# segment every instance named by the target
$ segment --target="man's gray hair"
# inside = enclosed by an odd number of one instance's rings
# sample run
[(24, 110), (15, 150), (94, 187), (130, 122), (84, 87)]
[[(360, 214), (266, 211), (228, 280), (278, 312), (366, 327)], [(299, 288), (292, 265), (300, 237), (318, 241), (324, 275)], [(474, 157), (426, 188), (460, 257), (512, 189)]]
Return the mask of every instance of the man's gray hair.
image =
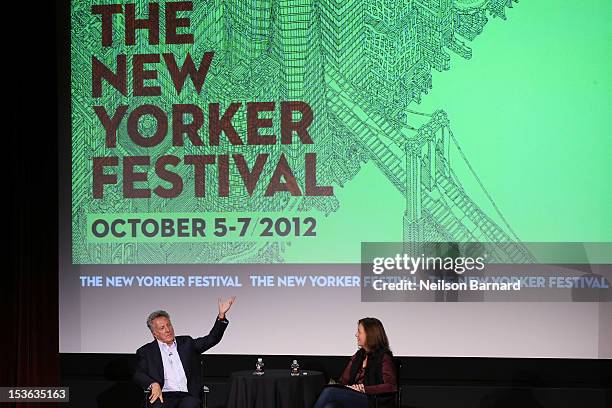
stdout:
[(162, 310), (158, 310), (153, 312), (148, 316), (146, 323), (151, 332), (153, 332), (152, 321), (156, 319), (157, 318), (162, 317), (166, 318), (170, 321), (170, 316), (166, 311)]

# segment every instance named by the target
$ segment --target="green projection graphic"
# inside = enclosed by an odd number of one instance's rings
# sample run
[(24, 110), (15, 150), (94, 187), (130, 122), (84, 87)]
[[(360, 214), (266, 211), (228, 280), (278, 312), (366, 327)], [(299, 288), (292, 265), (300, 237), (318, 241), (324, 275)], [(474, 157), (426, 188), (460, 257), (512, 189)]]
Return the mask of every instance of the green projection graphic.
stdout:
[[(361, 241), (474, 241), (489, 242), (530, 241), (612, 241), (612, 220), (607, 210), (612, 202), (612, 183), (608, 183), (611, 126), (606, 114), (610, 111), (612, 31), (606, 18), (612, 7), (602, 0), (577, 5), (546, 1), (475, 0), (241, 1), (194, 1), (192, 10), (177, 13), (190, 19), (190, 25), (177, 31), (194, 34), (194, 44), (165, 44), (165, 3), (160, 1), (159, 44), (149, 45), (146, 30), (137, 30), (135, 45), (125, 45), (125, 5), (113, 18), (113, 46), (102, 46), (102, 16), (92, 13), (92, 6), (114, 2), (73, 1), (72, 7), (72, 193), (73, 262), (87, 264), (330, 262), (359, 262)], [(233, 102), (243, 103), (231, 122), (239, 135), (247, 134), (246, 103), (302, 101), (312, 107), (311, 144), (234, 145), (222, 133), (219, 147), (208, 144), (208, 104), (220, 103), (222, 113)], [(228, 196), (220, 196), (218, 162), (208, 166), (204, 180), (196, 179), (193, 166), (177, 166), (172, 170), (180, 176), (184, 186), (178, 197), (127, 198), (121, 163), (128, 156), (151, 156), (151, 166), (138, 166), (147, 178), (134, 184), (142, 188), (170, 187), (155, 170), (155, 160), (164, 155), (205, 155), (242, 155), (250, 171), (255, 168), (259, 155), (269, 155), (251, 195), (246, 189), (243, 175), (230, 164)], [(198, 133), (204, 144), (197, 147), (186, 138), (183, 146), (172, 145), (172, 132), (156, 147), (139, 147), (128, 136), (127, 114), (145, 103), (161, 107), (172, 126), (173, 104), (193, 104), (204, 110), (204, 123)], [(146, 67), (157, 71), (157, 78), (144, 80), (147, 85), (161, 87), (161, 96), (133, 96), (133, 59), (136, 54), (172, 54), (180, 66), (189, 52), (197, 67), (206, 52), (215, 52), (200, 94), (188, 78), (179, 94), (162, 58)], [(92, 57), (116, 74), (118, 54), (127, 56), (126, 96), (104, 82), (101, 97), (92, 97)], [(266, 197), (266, 189), (283, 154), (303, 195), (281, 192)], [(120, 105), (128, 105), (126, 117), (118, 126), (116, 147), (105, 146), (105, 131), (93, 107), (103, 105), (110, 114)], [(103, 186), (103, 198), (93, 198), (93, 157), (118, 156), (119, 165), (106, 167), (104, 174), (117, 174), (116, 183)], [(304, 195), (308, 175), (305, 156), (316, 152), (316, 185), (333, 187), (333, 195)], [(124, 220), (125, 236), (95, 236), (114, 220)], [(152, 116), (145, 116), (136, 125), (143, 135), (153, 136), (159, 125)], [(499, 255), (514, 261), (530, 260), (529, 253), (511, 245)], [(279, 108), (270, 114), (272, 127), (260, 133), (281, 135)], [(136, 18), (149, 18), (149, 2), (137, 1)], [(164, 218), (174, 234), (160, 238)], [(207, 185), (204, 198), (193, 194), (199, 184)], [(141, 219), (132, 237), (130, 220)], [(178, 236), (179, 225), (183, 225), (186, 236)]]

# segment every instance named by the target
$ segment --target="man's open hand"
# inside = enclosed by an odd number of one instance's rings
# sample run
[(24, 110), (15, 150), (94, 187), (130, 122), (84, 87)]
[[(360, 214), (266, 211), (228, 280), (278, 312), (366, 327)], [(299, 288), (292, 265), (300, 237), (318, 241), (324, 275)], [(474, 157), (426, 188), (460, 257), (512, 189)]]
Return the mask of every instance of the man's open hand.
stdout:
[(156, 382), (151, 384), (151, 394), (149, 400), (151, 404), (152, 404), (158, 399), (158, 397), (163, 404), (163, 397), (161, 388), (159, 383)]
[(224, 301), (220, 298), (218, 300), (219, 315), (217, 316), (221, 319), (224, 319), (227, 312), (231, 307), (235, 301), (236, 296), (234, 296)]

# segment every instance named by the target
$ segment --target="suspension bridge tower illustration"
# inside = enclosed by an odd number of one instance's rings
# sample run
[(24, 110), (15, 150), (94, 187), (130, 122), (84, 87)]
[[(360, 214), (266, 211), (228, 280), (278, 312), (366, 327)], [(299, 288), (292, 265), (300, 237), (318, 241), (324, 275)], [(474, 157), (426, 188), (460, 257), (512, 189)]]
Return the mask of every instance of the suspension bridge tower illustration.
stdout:
[(499, 243), (488, 249), (495, 258), (518, 263), (532, 259), (528, 251), (518, 243), (518, 238), (481, 182), (476, 173), (472, 172), (504, 224), (500, 226), (470, 198), (453, 170), (451, 159), (451, 150), (473, 170), (452, 131), (448, 116), (442, 109), (429, 114), (411, 109), (432, 86), (431, 70), (444, 71), (450, 69), (450, 51), (466, 59), (471, 58), (471, 50), (465, 43), (481, 33), (489, 17), (506, 19), (505, 10), (514, 3), (507, 0), (414, 0), (392, 1), (371, 0), (367, 1), (323, 1), (308, 4), (317, 10), (313, 15), (314, 25), (320, 25), (321, 66), (317, 67), (323, 74), (326, 94), (321, 108), (336, 123), (341, 123), (353, 142), (360, 146), (366, 160), (371, 160), (406, 199), (403, 221), (403, 242), (480, 242)]

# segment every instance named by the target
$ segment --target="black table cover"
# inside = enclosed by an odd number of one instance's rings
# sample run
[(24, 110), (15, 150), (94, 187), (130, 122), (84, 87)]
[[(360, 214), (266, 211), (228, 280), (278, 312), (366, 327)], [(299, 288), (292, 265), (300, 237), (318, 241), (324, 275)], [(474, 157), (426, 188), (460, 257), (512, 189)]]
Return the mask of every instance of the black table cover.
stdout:
[(227, 408), (311, 408), (314, 404), (324, 386), (324, 377), (322, 372), (305, 370), (301, 372), (299, 376), (290, 376), (290, 369), (266, 369), (264, 375), (258, 376), (252, 374), (253, 370), (240, 371), (232, 373)]

